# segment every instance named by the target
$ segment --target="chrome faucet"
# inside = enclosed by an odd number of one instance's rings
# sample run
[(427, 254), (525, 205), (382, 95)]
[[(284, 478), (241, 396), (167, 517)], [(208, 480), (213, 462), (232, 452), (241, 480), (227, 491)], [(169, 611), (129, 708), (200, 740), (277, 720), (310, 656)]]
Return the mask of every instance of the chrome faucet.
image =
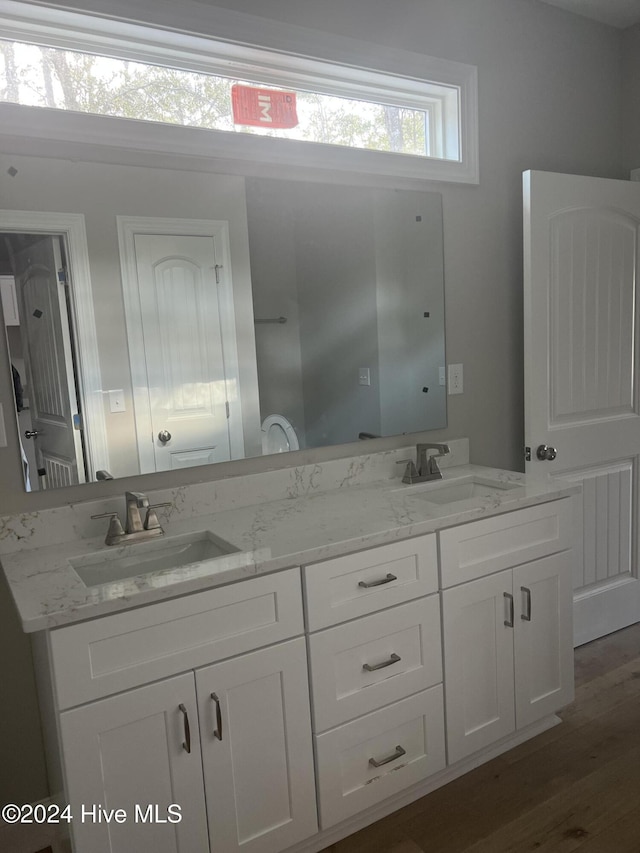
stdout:
[[(425, 480), (442, 479), (442, 474), (437, 463), (437, 459), (447, 455), (450, 451), (448, 444), (435, 444), (419, 443), (417, 446), (417, 467), (420, 478)], [(437, 450), (435, 454), (427, 454), (430, 449)]]
[(125, 495), (126, 505), (126, 521), (125, 534), (139, 533), (144, 529), (142, 520), (139, 512), (140, 508), (149, 508), (149, 502), (148, 498), (144, 493), (126, 491)]
[[(442, 457), (450, 452), (450, 448), (447, 444), (437, 443), (419, 443), (417, 446), (417, 463), (414, 464), (413, 460), (401, 460), (401, 462), (407, 464), (402, 482), (408, 484), (442, 479), (442, 474), (438, 466), (437, 459)], [(437, 451), (435, 454), (428, 454), (429, 449)]]
[[(147, 496), (142, 493), (126, 491), (125, 495), (126, 505), (126, 527), (123, 528), (118, 512), (103, 513), (90, 516), (94, 519), (106, 517), (110, 518), (109, 526), (105, 540), (106, 545), (126, 544), (129, 542), (142, 541), (165, 534), (160, 524), (155, 510), (160, 507), (171, 506), (171, 503), (150, 504)], [(140, 513), (140, 509), (146, 509), (146, 515), (143, 523)]]

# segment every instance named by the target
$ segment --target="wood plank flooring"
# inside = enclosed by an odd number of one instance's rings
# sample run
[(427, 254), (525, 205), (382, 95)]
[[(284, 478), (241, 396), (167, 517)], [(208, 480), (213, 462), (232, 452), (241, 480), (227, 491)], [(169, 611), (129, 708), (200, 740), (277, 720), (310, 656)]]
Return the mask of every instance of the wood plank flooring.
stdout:
[(327, 853), (530, 853), (573, 853), (640, 853), (640, 623), (575, 650), (576, 701), (560, 714), (564, 723), (514, 749), (375, 824), (326, 849)]

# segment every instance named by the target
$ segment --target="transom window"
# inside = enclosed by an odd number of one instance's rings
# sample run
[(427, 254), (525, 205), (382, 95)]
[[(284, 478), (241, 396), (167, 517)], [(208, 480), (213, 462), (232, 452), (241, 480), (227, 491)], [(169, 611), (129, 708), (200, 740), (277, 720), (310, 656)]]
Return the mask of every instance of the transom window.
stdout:
[[(361, 158), (382, 155), (368, 161), (346, 158), (344, 168), (476, 182), (477, 160), (475, 133), (475, 68), (433, 59), (426, 64), (444, 70), (440, 80), (384, 73), (356, 66), (336, 64), (193, 36), (186, 36), (129, 24), (117, 27), (117, 23), (65, 12), (63, 40), (56, 26), (55, 10), (48, 10), (52, 21), (23, 20), (12, 29), (31, 38), (0, 41), (0, 101), (29, 106), (195, 127), (225, 132), (358, 150)], [(309, 158), (313, 165), (324, 165), (318, 148)], [(12, 32), (11, 20), (0, 20), (4, 34)], [(245, 156), (261, 157), (256, 141)], [(212, 155), (220, 156), (217, 143), (212, 140)], [(333, 154), (329, 165), (341, 168)], [(70, 39), (70, 14), (75, 31)], [(90, 50), (101, 42), (105, 50)]]
[[(283, 89), (270, 86), (258, 77), (251, 80), (225, 77), (16, 42), (1, 41), (0, 99), (14, 103), (237, 132), (250, 133), (364, 149), (458, 160), (458, 146), (449, 144), (445, 128), (443, 104), (450, 100), (454, 125), (457, 121), (458, 89), (427, 83), (420, 98), (405, 98), (405, 103), (380, 89), (376, 100), (365, 99), (354, 87), (354, 98), (297, 88)], [(233, 91), (242, 93), (246, 111), (234, 110)], [(285, 112), (276, 108), (281, 102), (291, 107)], [(412, 102), (421, 101), (419, 110)]]

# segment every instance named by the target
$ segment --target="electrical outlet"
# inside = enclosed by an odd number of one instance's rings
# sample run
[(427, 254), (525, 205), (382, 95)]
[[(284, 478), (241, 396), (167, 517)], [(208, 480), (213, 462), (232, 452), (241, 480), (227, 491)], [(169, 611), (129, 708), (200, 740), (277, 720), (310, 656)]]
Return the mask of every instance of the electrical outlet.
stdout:
[(370, 369), (366, 367), (360, 367), (358, 374), (358, 384), (362, 386), (371, 386)]
[(450, 364), (448, 367), (448, 394), (452, 395), (463, 394), (463, 364)]

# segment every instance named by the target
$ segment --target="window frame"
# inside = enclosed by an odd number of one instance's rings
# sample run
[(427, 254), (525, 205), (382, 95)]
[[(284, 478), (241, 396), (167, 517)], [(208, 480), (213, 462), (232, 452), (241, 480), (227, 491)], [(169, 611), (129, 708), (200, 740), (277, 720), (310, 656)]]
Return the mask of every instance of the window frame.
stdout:
[[(63, 9), (37, 6), (17, 0), (7, 0), (2, 5), (0, 28), (3, 38), (199, 72), (250, 79), (257, 76), (262, 82), (280, 87), (303, 88), (341, 96), (354, 97), (442, 114), (446, 134), (439, 151), (457, 152), (459, 159), (446, 160), (433, 157), (346, 147), (315, 142), (273, 138), (227, 131), (168, 125), (190, 135), (192, 153), (219, 159), (343, 171), (406, 178), (478, 184), (477, 69), (473, 66), (396, 50), (380, 51), (375, 70), (370, 67), (375, 45), (217, 8), (204, 7), (182, 0), (183, 18), (205, 35)], [(112, 118), (37, 107), (17, 107), (28, 111), (37, 110), (43, 115), (39, 133), (64, 134), (64, 122), (56, 121), (52, 113), (68, 115), (70, 140), (92, 142), (91, 136), (104, 133), (104, 121), (116, 121), (108, 140), (115, 146), (125, 121), (134, 137), (136, 125), (163, 126), (146, 120)], [(136, 2), (137, 16), (147, 5), (150, 19), (158, 0)], [(449, 86), (459, 97), (446, 97), (433, 86)], [(114, 15), (123, 14), (122, 3), (114, 3)], [(81, 117), (104, 120), (96, 122), (76, 120)], [(216, 38), (206, 35), (208, 29), (215, 29)], [(296, 53), (291, 52), (290, 44), (296, 44)]]

